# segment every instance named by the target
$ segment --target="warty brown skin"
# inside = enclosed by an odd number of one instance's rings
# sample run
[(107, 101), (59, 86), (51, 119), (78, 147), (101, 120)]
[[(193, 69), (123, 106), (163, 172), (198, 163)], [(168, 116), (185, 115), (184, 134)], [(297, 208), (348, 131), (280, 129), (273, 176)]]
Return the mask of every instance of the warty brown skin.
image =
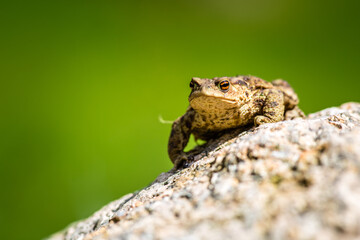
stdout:
[(189, 97), (189, 101), (190, 105), (184, 115), (179, 118), (173, 123), (171, 133), (168, 144), (168, 153), (171, 160), (174, 164), (175, 168), (179, 168), (185, 162), (189, 161), (189, 155), (183, 151), (187, 144), (191, 133), (197, 139), (201, 139), (206, 141), (226, 130), (252, 124), (256, 126), (266, 123), (276, 122), (284, 120), (284, 116), (287, 118), (304, 117), (303, 113), (297, 106), (299, 101), (297, 95), (288, 83), (283, 80), (276, 80), (271, 83), (253, 76), (238, 76), (234, 77), (223, 77), (210, 79), (192, 78), (190, 85), (192, 90)]

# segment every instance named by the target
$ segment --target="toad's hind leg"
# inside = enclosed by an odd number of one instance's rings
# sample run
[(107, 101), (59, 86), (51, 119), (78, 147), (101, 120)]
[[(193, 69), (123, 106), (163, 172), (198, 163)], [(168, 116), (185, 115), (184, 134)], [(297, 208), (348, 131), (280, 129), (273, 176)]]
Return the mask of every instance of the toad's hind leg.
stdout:
[(262, 109), (262, 115), (256, 116), (254, 120), (254, 123), (256, 126), (259, 125), (266, 123), (282, 121), (284, 118), (284, 112), (285, 108), (284, 103), (284, 97), (283, 93), (279, 90), (275, 89), (267, 89), (263, 92), (266, 96)]
[(273, 86), (283, 92), (284, 96), (284, 104), (286, 109), (292, 109), (299, 103), (299, 99), (297, 95), (293, 89), (287, 81), (281, 79), (277, 79), (277, 80), (272, 81)]
[(297, 118), (302, 118), (306, 117), (306, 116), (302, 110), (297, 106), (294, 107), (294, 108), (290, 110), (286, 110), (285, 113), (285, 120), (291, 120)]

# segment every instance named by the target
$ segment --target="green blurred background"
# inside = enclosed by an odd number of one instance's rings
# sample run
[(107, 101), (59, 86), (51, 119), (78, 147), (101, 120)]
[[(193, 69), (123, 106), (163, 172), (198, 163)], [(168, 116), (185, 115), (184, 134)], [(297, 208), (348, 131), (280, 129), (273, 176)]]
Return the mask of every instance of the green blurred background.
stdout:
[(252, 74), (268, 80), (279, 78), (287, 79), (296, 90), (301, 100), (300, 106), (308, 113), (350, 101), (360, 101), (358, 73), (360, 60), (359, 7), (358, 1), (299, 1), (275, 0), (237, 1), (233, 0), (167, 1), (10, 1), (1, 3), (1, 42), (0, 161), (1, 194), (0, 213), (1, 239), (41, 239), (74, 221), (88, 216), (107, 203), (147, 185), (160, 173), (172, 167), (166, 151), (170, 125), (161, 124), (158, 119), (159, 115), (168, 120), (174, 120), (186, 111), (190, 77), (232, 76), (238, 74)]

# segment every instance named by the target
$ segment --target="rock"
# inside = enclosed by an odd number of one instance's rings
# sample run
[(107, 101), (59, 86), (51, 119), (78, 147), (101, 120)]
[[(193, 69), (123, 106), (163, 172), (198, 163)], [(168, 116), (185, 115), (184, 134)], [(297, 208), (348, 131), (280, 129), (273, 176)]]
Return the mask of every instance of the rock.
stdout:
[(87, 240), (116, 239), (264, 239), (359, 239), (360, 235), (360, 103), (347, 103), (338, 108), (330, 108), (310, 115), (305, 119), (297, 119), (263, 125), (235, 135), (228, 134), (209, 143), (195, 159), (194, 163), (187, 168), (178, 171), (172, 170), (162, 174), (149, 186), (136, 193), (127, 195), (103, 208), (88, 219), (75, 223), (62, 232), (54, 235), (49, 239)]

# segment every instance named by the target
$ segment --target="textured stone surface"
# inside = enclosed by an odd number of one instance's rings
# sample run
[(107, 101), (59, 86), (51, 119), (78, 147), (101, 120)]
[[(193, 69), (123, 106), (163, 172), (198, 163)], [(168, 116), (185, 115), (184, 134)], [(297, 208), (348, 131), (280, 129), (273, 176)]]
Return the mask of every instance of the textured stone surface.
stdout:
[(212, 239), (359, 239), (360, 235), (360, 103), (347, 103), (338, 108), (330, 108), (314, 114), (310, 114), (307, 119), (299, 119), (263, 125), (233, 136), (227, 135), (208, 144), (205, 150), (194, 159), (198, 160), (188, 168), (161, 174), (151, 185), (136, 193), (127, 195), (111, 203), (86, 220), (75, 223), (62, 232), (54, 235), (50, 239)]

